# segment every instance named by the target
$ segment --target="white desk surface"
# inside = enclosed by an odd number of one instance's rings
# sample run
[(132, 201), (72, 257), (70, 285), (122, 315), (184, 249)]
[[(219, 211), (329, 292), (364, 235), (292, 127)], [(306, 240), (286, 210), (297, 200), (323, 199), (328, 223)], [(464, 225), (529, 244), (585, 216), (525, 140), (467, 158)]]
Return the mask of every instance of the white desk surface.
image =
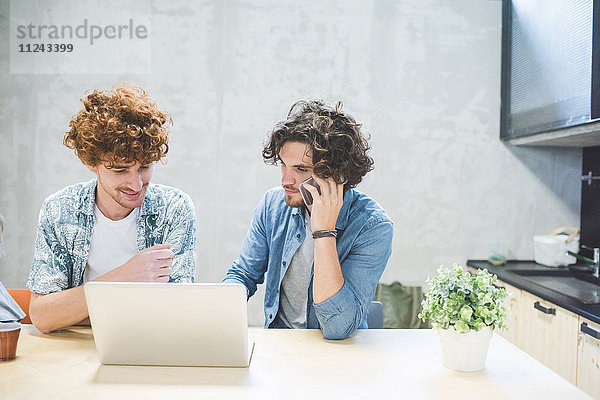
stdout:
[(246, 399), (355, 399), (397, 398), (402, 399), (559, 399), (563, 400), (588, 399), (587, 395), (497, 334), (492, 338), (485, 371), (461, 373), (444, 368), (441, 364), (441, 352), (437, 334), (430, 330), (359, 330), (352, 338), (341, 341), (325, 341), (319, 330), (269, 330), (250, 328), (250, 335), (256, 341), (250, 368), (226, 368), (119, 366), (101, 365), (97, 359), (91, 328), (75, 327), (44, 335), (30, 325), (24, 325), (20, 336), (16, 360), (0, 363), (0, 399), (92, 399), (149, 398)]

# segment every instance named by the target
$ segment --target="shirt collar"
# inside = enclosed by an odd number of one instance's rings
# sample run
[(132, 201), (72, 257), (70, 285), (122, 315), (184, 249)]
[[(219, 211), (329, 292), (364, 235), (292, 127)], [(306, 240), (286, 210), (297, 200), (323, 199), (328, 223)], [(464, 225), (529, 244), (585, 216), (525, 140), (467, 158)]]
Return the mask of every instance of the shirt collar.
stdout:
[(80, 197), (79, 202), (78, 209), (84, 214), (92, 216), (93, 214), (95, 198), (95, 190), (97, 183), (97, 178), (94, 178), (89, 181), (85, 183)]
[(355, 196), (355, 189), (348, 189), (344, 194), (343, 200), (343, 204), (338, 215), (336, 223), (336, 229), (343, 230), (348, 223), (349, 218), (350, 208)]
[(140, 211), (140, 215), (151, 215), (158, 214), (158, 203), (163, 199), (155, 192), (153, 183), (149, 183), (144, 200), (141, 207)]

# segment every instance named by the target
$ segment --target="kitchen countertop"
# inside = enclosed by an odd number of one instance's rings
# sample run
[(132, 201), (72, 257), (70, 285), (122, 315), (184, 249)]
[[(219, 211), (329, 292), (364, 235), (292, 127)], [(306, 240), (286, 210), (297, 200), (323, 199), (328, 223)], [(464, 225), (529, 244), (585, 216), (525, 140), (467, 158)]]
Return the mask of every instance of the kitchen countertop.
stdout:
[(584, 304), (572, 298), (525, 280), (520, 276), (510, 270), (568, 270), (568, 267), (549, 267), (530, 261), (523, 261), (509, 260), (506, 265), (496, 266), (491, 264), (486, 260), (467, 260), (467, 266), (479, 269), (487, 269), (489, 272), (497, 275), (499, 279), (515, 287), (526, 291), (555, 304), (576, 314), (584, 317), (596, 323), (600, 323), (600, 304)]

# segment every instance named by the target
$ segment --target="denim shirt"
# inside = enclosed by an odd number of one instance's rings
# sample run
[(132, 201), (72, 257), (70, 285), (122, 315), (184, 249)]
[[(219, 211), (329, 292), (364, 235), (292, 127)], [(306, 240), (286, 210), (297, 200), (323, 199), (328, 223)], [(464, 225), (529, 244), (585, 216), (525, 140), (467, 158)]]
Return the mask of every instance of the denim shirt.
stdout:
[[(343, 204), (336, 223), (337, 236), (336, 245), (344, 283), (341, 289), (330, 298), (318, 304), (314, 303), (312, 295), (312, 276), (309, 290), (307, 328), (321, 328), (325, 339), (343, 339), (352, 335), (357, 328), (367, 328), (366, 315), (377, 286), (391, 253), (393, 230), (392, 222), (380, 205), (366, 195), (350, 188), (344, 195)], [(248, 297), (254, 295), (258, 284), (263, 283), (265, 274), (267, 279), (264, 303), (265, 319), (265, 328), (277, 328), (274, 323), (279, 307), (279, 298), (281, 282), (293, 256), (305, 238), (306, 232), (301, 209), (287, 206), (284, 200), (285, 192), (280, 186), (266, 192), (256, 209), (248, 232), (243, 242), (239, 258), (233, 262), (225, 278), (224, 282), (237, 282), (246, 285)]]
[[(89, 252), (95, 219), (93, 209), (95, 198), (96, 178), (90, 181), (67, 187), (47, 198), (41, 208), (34, 250), (34, 257), (27, 286), (32, 292), (43, 294), (51, 293), (82, 285)], [(157, 244), (169, 243), (174, 254), (172, 271), (168, 282), (193, 282), (195, 275), (196, 247), (196, 226), (194, 206), (189, 196), (178, 189), (150, 183), (136, 221), (137, 229), (137, 247), (139, 251)]]

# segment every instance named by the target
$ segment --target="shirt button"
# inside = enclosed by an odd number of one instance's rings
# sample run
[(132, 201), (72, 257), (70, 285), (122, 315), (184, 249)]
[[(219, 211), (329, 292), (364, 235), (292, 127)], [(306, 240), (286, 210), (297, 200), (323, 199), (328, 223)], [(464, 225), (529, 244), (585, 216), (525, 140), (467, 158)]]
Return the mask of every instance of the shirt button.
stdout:
[(282, 264), (284, 267), (286, 265), (286, 261), (283, 261)]
[(297, 234), (297, 238), (300, 238), (302, 236), (299, 234)]
[(272, 314), (269, 314), (269, 319), (272, 319), (273, 318)]

